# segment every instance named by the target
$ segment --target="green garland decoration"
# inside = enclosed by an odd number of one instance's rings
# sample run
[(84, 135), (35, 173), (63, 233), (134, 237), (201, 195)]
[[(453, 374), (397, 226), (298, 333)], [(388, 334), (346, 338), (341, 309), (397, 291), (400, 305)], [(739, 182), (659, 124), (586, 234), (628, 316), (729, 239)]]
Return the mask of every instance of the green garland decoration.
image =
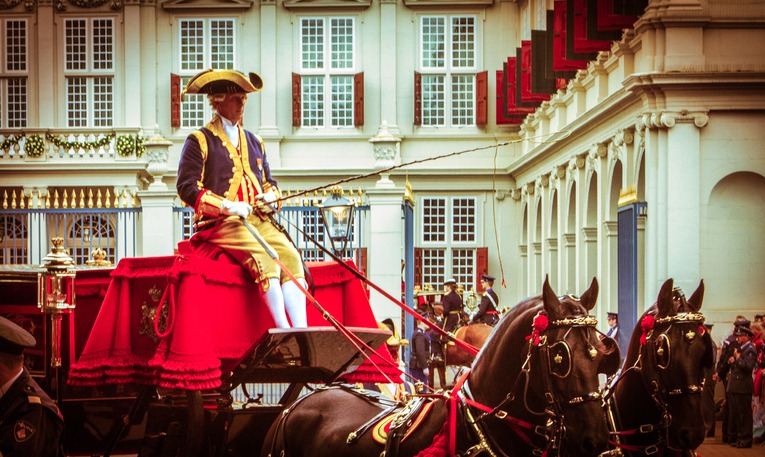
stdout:
[(82, 149), (88, 150), (91, 149), (95, 149), (106, 146), (111, 142), (114, 137), (114, 134), (108, 134), (99, 140), (95, 141), (86, 141), (82, 142), (78, 141), (69, 142), (50, 134), (46, 134), (46, 140), (60, 148), (68, 150), (73, 148), (77, 150)]
[(4, 150), (8, 150), (19, 143), (19, 140), (25, 137), (25, 134), (21, 134), (17, 136), (15, 135), (11, 135), (6, 138), (1, 144), (0, 142), (0, 149)]
[(27, 139), (25, 145), (25, 150), (27, 155), (34, 158), (40, 157), (44, 154), (45, 150), (45, 145), (42, 136), (38, 134), (31, 134)]

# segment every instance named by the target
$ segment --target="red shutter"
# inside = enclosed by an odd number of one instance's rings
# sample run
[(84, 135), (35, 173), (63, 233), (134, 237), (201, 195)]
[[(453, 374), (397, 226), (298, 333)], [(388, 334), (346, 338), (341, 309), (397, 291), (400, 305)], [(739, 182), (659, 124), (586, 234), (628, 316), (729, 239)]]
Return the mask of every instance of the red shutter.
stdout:
[(292, 127), (300, 127), (301, 123), (301, 75), (292, 72)]
[(364, 125), (364, 73), (362, 72), (354, 75), (354, 126), (359, 127)]
[(488, 113), (488, 71), (484, 71), (476, 74), (476, 125), (483, 126), (487, 125)]
[(421, 291), (424, 286), (422, 283), (423, 278), (422, 277), (422, 248), (414, 247), (414, 285), (420, 285)]
[(419, 72), (415, 72), (414, 83), (414, 125), (420, 126), (422, 122), (421, 114), (422, 110), (422, 76)]
[(180, 128), (181, 124), (181, 83), (180, 76), (171, 73), (170, 87), (171, 97), (171, 111), (170, 115), (171, 119), (171, 127), (176, 128)]
[(475, 290), (479, 292), (484, 292), (481, 288), (481, 276), (488, 273), (488, 247), (480, 247), (476, 249), (476, 258), (475, 273), (476, 271), (475, 284), (476, 282)]

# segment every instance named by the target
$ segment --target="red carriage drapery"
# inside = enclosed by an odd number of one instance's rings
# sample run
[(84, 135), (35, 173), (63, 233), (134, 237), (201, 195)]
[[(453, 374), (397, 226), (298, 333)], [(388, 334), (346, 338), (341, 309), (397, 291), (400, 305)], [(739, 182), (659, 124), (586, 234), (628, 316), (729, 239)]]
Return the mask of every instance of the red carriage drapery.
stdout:
[[(89, 386), (133, 382), (190, 390), (215, 388), (221, 386), (221, 361), (235, 360), (244, 355), (274, 324), (257, 287), (239, 265), (193, 255), (182, 255), (169, 257), (124, 258), (112, 273), (112, 280), (83, 352), (69, 372), (69, 384)], [(378, 328), (366, 292), (359, 280), (341, 266), (333, 262), (309, 262), (308, 266), (315, 285), (315, 299), (340, 322), (347, 326)], [(159, 327), (160, 333), (167, 332), (167, 337), (158, 340), (153, 329), (153, 312), (161, 301), (167, 310), (167, 328)], [(369, 361), (359, 367), (362, 382), (388, 382), (386, 377), (370, 369)], [(308, 326), (325, 326), (329, 325), (315, 307), (308, 304)], [(392, 379), (399, 380), (399, 372), (376, 356), (375, 361)], [(378, 353), (390, 361), (388, 351), (381, 348)], [(352, 372), (346, 379), (356, 381)]]

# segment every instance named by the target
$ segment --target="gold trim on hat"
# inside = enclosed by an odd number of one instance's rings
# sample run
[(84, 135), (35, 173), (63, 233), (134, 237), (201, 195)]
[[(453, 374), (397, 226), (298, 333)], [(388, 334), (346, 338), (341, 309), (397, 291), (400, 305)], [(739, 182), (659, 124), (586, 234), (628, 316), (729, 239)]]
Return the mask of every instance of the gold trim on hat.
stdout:
[(249, 78), (239, 71), (233, 70), (218, 70), (208, 69), (192, 77), (184, 89), (181, 94), (181, 99), (187, 93), (191, 94), (206, 93), (212, 93), (204, 89), (206, 85), (219, 81), (227, 81), (236, 85), (245, 93), (257, 92), (263, 88), (263, 82), (261, 76), (254, 72), (249, 72)]

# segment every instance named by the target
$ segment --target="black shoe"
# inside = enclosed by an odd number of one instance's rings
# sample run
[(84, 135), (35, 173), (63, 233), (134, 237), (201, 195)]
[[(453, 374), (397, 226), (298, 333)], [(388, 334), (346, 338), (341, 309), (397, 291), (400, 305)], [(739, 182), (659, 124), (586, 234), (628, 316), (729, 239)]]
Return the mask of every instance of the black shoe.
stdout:
[(752, 441), (740, 441), (736, 443), (736, 447), (739, 448), (751, 448), (752, 446)]

